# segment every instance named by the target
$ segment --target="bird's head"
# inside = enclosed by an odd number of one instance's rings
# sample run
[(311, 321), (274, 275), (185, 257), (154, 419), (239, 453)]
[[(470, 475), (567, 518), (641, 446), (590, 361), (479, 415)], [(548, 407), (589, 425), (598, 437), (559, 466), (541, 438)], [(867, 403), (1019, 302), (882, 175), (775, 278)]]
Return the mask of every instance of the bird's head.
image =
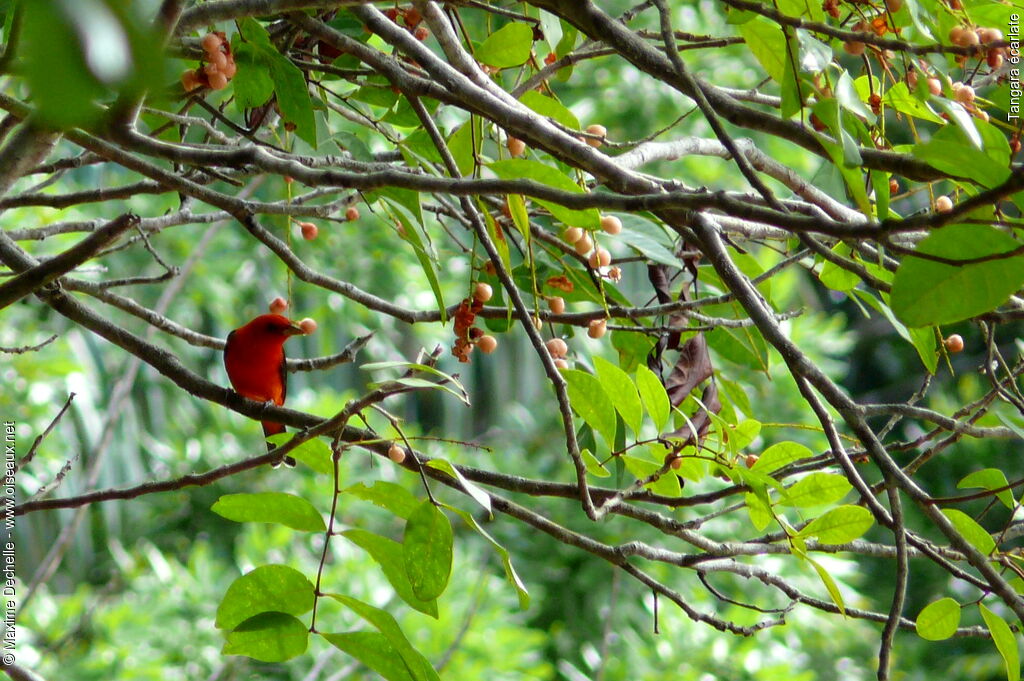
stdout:
[(278, 314), (265, 314), (257, 317), (248, 323), (245, 328), (257, 334), (265, 336), (282, 338), (282, 340), (294, 335), (302, 335), (304, 332), (298, 323)]

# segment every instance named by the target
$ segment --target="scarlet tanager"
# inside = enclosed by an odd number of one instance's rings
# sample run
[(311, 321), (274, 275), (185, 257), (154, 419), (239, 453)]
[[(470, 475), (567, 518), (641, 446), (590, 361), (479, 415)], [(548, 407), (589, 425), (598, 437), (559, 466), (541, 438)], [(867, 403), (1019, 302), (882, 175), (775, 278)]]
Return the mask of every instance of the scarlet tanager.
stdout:
[[(280, 406), (284, 404), (287, 392), (286, 358), (283, 346), (288, 337), (305, 333), (299, 324), (279, 314), (263, 314), (228, 335), (224, 355), (225, 368), (232, 386), (236, 392), (247, 398)], [(286, 430), (283, 424), (263, 420), (262, 425), (266, 437)], [(294, 466), (295, 460), (285, 456), (284, 463)], [(268, 450), (273, 450), (273, 445), (268, 442)]]

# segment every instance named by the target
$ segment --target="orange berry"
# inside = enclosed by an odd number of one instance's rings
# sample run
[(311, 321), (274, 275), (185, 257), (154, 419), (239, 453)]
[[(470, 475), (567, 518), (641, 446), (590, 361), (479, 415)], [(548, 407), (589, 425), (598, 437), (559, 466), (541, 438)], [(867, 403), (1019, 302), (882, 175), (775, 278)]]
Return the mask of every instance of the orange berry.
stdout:
[(617, 266), (612, 266), (608, 271), (607, 276), (611, 281), (615, 282), (619, 282), (622, 277), (622, 272), (621, 268)]
[(358, 208), (355, 206), (349, 206), (346, 210), (345, 214), (346, 220), (350, 221), (354, 221), (359, 219), (360, 215)]
[(215, 51), (219, 51), (223, 41), (220, 36), (215, 33), (207, 33), (202, 39), (201, 43), (203, 48), (207, 53), (211, 53)]
[(302, 237), (307, 240), (314, 240), (318, 235), (318, 228), (315, 224), (308, 222), (298, 222), (301, 231)]
[(593, 247), (593, 242), (589, 235), (583, 234), (574, 244), (575, 251), (580, 255), (585, 255), (591, 251)]
[(211, 89), (216, 90), (221, 90), (226, 88), (228, 83), (228, 78), (224, 73), (216, 72), (217, 73), (207, 74)]
[(1022, 145), (1021, 141), (1018, 137), (1014, 137), (1010, 139), (1009, 145), (1012, 153), (1015, 154), (1021, 151)]
[(425, 41), (429, 34), (429, 30), (425, 27), (421, 26), (416, 28), (414, 32), (414, 36), (417, 40), (421, 41)]
[(568, 351), (568, 347), (565, 341), (560, 338), (553, 338), (547, 341), (546, 346), (549, 353), (554, 359), (565, 357)]
[(950, 212), (953, 208), (952, 200), (947, 196), (942, 196), (936, 197), (935, 204), (935, 210), (938, 212)]
[(201, 83), (195, 70), (190, 69), (183, 72), (181, 76), (181, 83), (185, 92), (190, 92), (200, 87)]
[(400, 464), (405, 461), (406, 455), (405, 449), (397, 444), (392, 444), (388, 451), (388, 457), (393, 461)]
[(299, 321), (298, 324), (303, 333), (307, 335), (314, 333), (317, 330), (318, 326), (317, 322), (313, 319), (308, 317)]
[(909, 89), (914, 90), (918, 83), (919, 78), (917, 69), (908, 69), (906, 73), (906, 78)]
[(603, 215), (600, 222), (602, 230), (611, 235), (616, 235), (620, 233), (622, 229), (622, 222), (618, 217), (611, 215)]
[(927, 83), (931, 94), (937, 96), (942, 94), (942, 87), (941, 83), (938, 78), (928, 78)]
[(954, 86), (954, 95), (957, 101), (963, 104), (968, 105), (973, 104), (975, 97), (974, 89), (970, 86), (959, 83)]
[(752, 468), (753, 466), (759, 459), (758, 455), (753, 454), (749, 454), (744, 457), (744, 462), (747, 468)]
[(993, 70), (999, 69), (1003, 64), (1005, 59), (1003, 53), (1002, 48), (996, 48), (989, 51), (986, 57), (987, 65)]
[(957, 25), (952, 28), (949, 33), (949, 41), (955, 45), (964, 45), (964, 36), (967, 31), (964, 26)]
[(593, 320), (588, 324), (588, 336), (593, 339), (599, 339), (605, 335), (606, 331), (607, 320), (602, 318)]
[(590, 266), (595, 269), (608, 266), (611, 261), (611, 256), (607, 249), (601, 248), (597, 248), (591, 255), (589, 261)]
[(979, 38), (982, 43), (987, 43), (999, 41), (1003, 39), (1003, 33), (997, 28), (988, 27), (978, 29), (977, 33)]
[(960, 353), (964, 348), (964, 339), (958, 334), (953, 334), (944, 340), (943, 343), (946, 349), (950, 353)]
[(888, 11), (893, 14), (897, 12), (902, 8), (903, 4), (903, 0), (885, 0), (885, 4)]
[(584, 229), (577, 227), (570, 227), (565, 230), (563, 236), (565, 241), (570, 244), (576, 244), (584, 235)]
[(589, 145), (596, 148), (601, 146), (607, 134), (607, 130), (603, 125), (597, 124), (592, 124), (586, 128), (585, 132), (602, 139), (585, 138), (585, 142)]
[(508, 137), (507, 146), (510, 154), (514, 157), (522, 156), (525, 152), (526, 145), (524, 141), (518, 138), (512, 137)]
[(557, 55), (553, 52), (549, 52), (547, 56), (546, 56), (544, 60), (545, 64), (549, 65), (553, 63), (557, 60)]
[(477, 342), (477, 346), (484, 354), (490, 354), (494, 352), (498, 344), (496, 339), (490, 335), (482, 335)]
[(682, 457), (677, 456), (671, 459), (670, 465), (673, 470), (677, 470), (681, 468), (683, 461)]
[(227, 66), (228, 60), (227, 55), (218, 50), (209, 54), (208, 56), (210, 64), (215, 65), (219, 71), (224, 72)]
[(287, 300), (280, 296), (278, 296), (271, 301), (269, 305), (269, 313), (274, 314), (283, 315), (288, 308), (288, 304)]
[(891, 178), (889, 184), (889, 188), (890, 194), (897, 194), (900, 188), (899, 183), (895, 178)]
[(233, 78), (237, 71), (237, 66), (233, 58), (229, 57), (225, 65), (222, 70), (225, 76), (229, 79)]
[(473, 296), (474, 300), (483, 303), (488, 302), (493, 296), (493, 292), (492, 288), (488, 283), (480, 282), (475, 285)]
[(569, 363), (565, 359), (559, 358), (555, 358), (553, 364), (558, 369), (569, 369)]
[(564, 313), (565, 309), (565, 302), (564, 298), (557, 296), (548, 299), (548, 305), (551, 312), (557, 315)]

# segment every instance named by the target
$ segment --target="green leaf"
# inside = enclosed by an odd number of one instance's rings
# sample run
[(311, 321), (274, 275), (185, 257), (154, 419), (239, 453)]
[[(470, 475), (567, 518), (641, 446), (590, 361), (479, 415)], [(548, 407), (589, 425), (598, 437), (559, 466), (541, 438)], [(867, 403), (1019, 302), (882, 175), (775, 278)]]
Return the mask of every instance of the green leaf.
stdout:
[[(950, 324), (993, 310), (1024, 284), (1024, 256), (1020, 255), (969, 264), (952, 265), (907, 255), (896, 272), (891, 295), (892, 310), (899, 319), (909, 327)], [(944, 227), (932, 233), (918, 245), (917, 252), (958, 260), (971, 259), (1009, 252), (1021, 246), (1014, 238), (988, 225), (969, 225), (961, 224)]]
[(530, 56), (533, 43), (533, 29), (525, 23), (513, 22), (504, 26), (489, 36), (477, 49), (474, 56), (480, 62), (494, 67), (505, 68), (517, 66), (525, 62)]
[(413, 681), (413, 678), (398, 652), (385, 635), (373, 630), (331, 634), (322, 634), (323, 638), (340, 650), (356, 659), (388, 681)]
[[(581, 194), (585, 191), (571, 179), (556, 168), (537, 161), (515, 158), (489, 163), (488, 167), (501, 179), (528, 179), (558, 190), (575, 194)], [(567, 225), (583, 227), (589, 229), (597, 229), (600, 225), (600, 213), (595, 209), (578, 210), (566, 208), (554, 202), (533, 198), (536, 202), (549, 210), (553, 216)]]
[(845, 544), (862, 536), (875, 523), (871, 512), (862, 506), (844, 505), (832, 509), (812, 521), (798, 534), (803, 537), (816, 536), (821, 544)]
[(464, 491), (490, 514), (492, 514), (491, 501), (489, 494), (477, 485), (464, 477), (457, 469), (456, 467), (446, 460), (436, 458), (428, 461), (426, 466), (443, 471), (448, 474), (456, 480)]
[(385, 611), (350, 597), (339, 594), (326, 594), (331, 598), (341, 603), (355, 612), (361, 617), (375, 627), (386, 639), (404, 663), (406, 668), (415, 681), (440, 681), (438, 674), (423, 655), (413, 647), (404, 634), (393, 616)]
[(47, 125), (61, 129), (76, 127), (93, 127), (104, 115), (104, 111), (96, 102), (109, 98), (112, 86), (123, 84), (131, 72), (135, 59), (126, 27), (108, 5), (100, 0), (35, 0), (19, 3), (20, 17), (17, 45), (17, 60), (21, 74), (25, 77), (38, 118)]
[(781, 84), (784, 76), (786, 47), (786, 38), (778, 25), (762, 17), (758, 17), (739, 26), (739, 31), (743, 38), (747, 47), (767, 73), (772, 79)]
[(835, 581), (827, 570), (820, 564), (809, 556), (805, 556), (806, 560), (814, 569), (823, 583), (831, 598), (834, 603), (838, 608), (841, 614), (846, 615), (845, 607), (842, 595)]
[[(329, 475), (333, 475), (333, 462), (330, 447), (320, 439), (314, 438), (304, 442), (289, 452), (289, 455), (308, 466), (316, 472)], [(286, 443), (297, 435), (294, 433), (277, 433), (267, 438), (267, 441), (276, 446)]]
[[(848, 291), (856, 287), (860, 282), (860, 278), (857, 274), (826, 260), (822, 267), (819, 277), (822, 284), (831, 289), (838, 291)], [(833, 253), (846, 258), (851, 257), (852, 249), (846, 244), (841, 242), (831, 249)]]
[(814, 455), (809, 448), (797, 442), (785, 441), (773, 445), (762, 452), (758, 459), (751, 468), (752, 471), (764, 474), (769, 474), (789, 464), (802, 459), (810, 458)]
[(372, 486), (368, 486), (363, 482), (344, 489), (344, 493), (370, 502), (380, 507), (388, 510), (400, 518), (408, 519), (421, 503), (413, 494), (403, 487), (395, 483), (384, 481), (376, 481)]
[(312, 504), (303, 498), (289, 493), (273, 492), (230, 494), (220, 497), (210, 510), (225, 518), (238, 522), (255, 522), (278, 523), (297, 530), (309, 532), (322, 532), (327, 528), (320, 514)]
[(583, 449), (581, 452), (581, 457), (585, 465), (588, 472), (596, 477), (605, 478), (610, 476), (611, 474), (590, 451), (589, 449)]
[(389, 538), (362, 529), (351, 529), (340, 533), (345, 537), (364, 550), (378, 563), (397, 594), (411, 607), (436, 619), (438, 615), (436, 599), (426, 600), (416, 597), (404, 567), (404, 553), (402, 544)]
[(255, 46), (271, 49), (274, 49), (268, 32), (265, 27), (252, 17), (244, 17), (238, 25), (240, 34), (245, 41)]
[(852, 487), (848, 480), (842, 475), (832, 473), (814, 472), (801, 479), (791, 487), (787, 489), (779, 503), (784, 506), (803, 507), (810, 507), (834, 503), (846, 496)]
[(615, 407), (598, 379), (594, 376), (579, 370), (562, 370), (563, 376), (567, 382), (567, 390), (571, 405), (584, 421), (600, 434), (610, 448), (614, 449), (617, 426)]
[(942, 97), (935, 97), (931, 100), (936, 107), (943, 110), (950, 118), (958, 129), (963, 132), (966, 137), (973, 146), (980, 150), (983, 144), (981, 136), (976, 127), (974, 117), (968, 113), (964, 107), (958, 102), (951, 101)]
[(514, 224), (521, 235), (527, 250), (530, 250), (530, 240), (531, 236), (528, 211), (523, 197), (516, 194), (506, 196), (506, 202)]
[[(649, 477), (662, 467), (664, 463), (658, 463), (634, 456), (622, 455), (619, 458), (631, 474), (639, 480)], [(670, 471), (665, 473), (655, 480), (644, 485), (653, 492), (667, 497), (678, 497), (682, 493), (678, 477)]]
[(436, 300), (442, 323), (446, 322), (446, 308), (443, 295), (437, 275), (433, 260), (427, 252), (419, 231), (422, 221), (422, 210), (419, 201), (419, 195), (414, 191), (388, 187), (383, 196), (402, 225), (403, 238), (411, 245), (431, 288)]
[(312, 104), (303, 72), (288, 59), (275, 50), (268, 48), (259, 48), (266, 57), (277, 98), (277, 102), (283, 120), (294, 125), (296, 134), (313, 148), (317, 147), (316, 130)]
[(755, 529), (759, 532), (763, 531), (772, 521), (773, 516), (769, 508), (758, 494), (751, 493), (746, 493), (744, 496), (750, 520)]
[(446, 515), (429, 500), (425, 500), (408, 518), (403, 541), (405, 570), (415, 595), (422, 600), (434, 600), (443, 593), (448, 583), (452, 567), (453, 534), (451, 525)]
[(948, 125), (936, 131), (927, 142), (915, 145), (913, 149), (914, 156), (943, 172), (956, 177), (965, 177), (975, 180), (984, 186), (991, 188), (1003, 183), (1010, 175), (1009, 165), (1010, 150), (1004, 134), (990, 124), (978, 121), (977, 132), (984, 146), (980, 148), (958, 127)]
[(867, 107), (857, 91), (855, 84), (849, 73), (843, 70), (837, 81), (835, 88), (835, 92), (836, 100), (842, 109), (849, 111), (855, 115), (864, 119), (871, 123), (875, 122), (875, 116)]
[(1014, 509), (1015, 504), (1013, 495), (1009, 488), (1009, 483), (1003, 471), (995, 468), (986, 468), (966, 475), (957, 485), (957, 489), (970, 488), (981, 488), (989, 490), (1002, 490), (996, 493), (996, 498), (1009, 509)]
[(462, 125), (449, 137), (448, 142), (449, 149), (459, 169), (461, 176), (471, 176), (474, 172), (477, 158), (474, 148), (474, 143), (479, 147), (481, 136), (472, 134), (476, 118)]
[(936, 641), (948, 639), (954, 634), (960, 622), (961, 616), (961, 606), (957, 601), (949, 597), (945, 597), (931, 602), (921, 610), (916, 619), (916, 631), (921, 638), (931, 641)]
[(759, 421), (752, 419), (746, 419), (734, 426), (730, 425), (729, 436), (729, 441), (730, 447), (737, 451), (744, 449), (754, 441), (760, 433), (761, 425)]
[(1020, 681), (1020, 659), (1017, 638), (1013, 633), (1009, 625), (1000, 616), (990, 611), (984, 604), (978, 603), (979, 609), (996, 647), (1004, 661), (1008, 681)]
[(217, 610), (215, 626), (222, 629), (232, 630), (242, 622), (255, 615), (266, 612), (279, 612), (298, 616), (312, 609), (314, 600), (314, 586), (303, 574), (292, 568), (282, 565), (263, 565), (236, 579), (229, 587)]
[(465, 523), (491, 544), (502, 560), (508, 582), (513, 585), (517, 592), (521, 609), (526, 610), (529, 606), (529, 593), (516, 571), (511, 561), (511, 557), (508, 551), (480, 526), (472, 514), (457, 508), (446, 506), (450, 510), (462, 517)]
[(232, 78), (231, 83), (235, 98), (235, 105), (240, 111), (261, 106), (269, 100), (274, 92), (274, 84), (270, 74), (270, 68), (268, 62), (252, 45), (236, 40), (232, 48), (232, 53), (237, 66), (236, 75)]
[(222, 651), (226, 655), (241, 655), (265, 662), (283, 662), (297, 657), (307, 650), (309, 631), (305, 625), (293, 616), (280, 612), (264, 612), (245, 620), (227, 634), (226, 641)]
[(637, 437), (639, 436), (643, 418), (643, 409), (637, 389), (627, 373), (617, 366), (600, 357), (594, 356), (594, 366), (598, 379), (607, 395), (616, 397), (613, 402), (615, 408), (621, 416), (625, 424), (629, 426)]
[(901, 81), (890, 87), (883, 97), (883, 103), (897, 111), (906, 115), (922, 119), (942, 126), (945, 122), (926, 103), (911, 94), (905, 82)]
[(637, 366), (636, 375), (636, 385), (644, 407), (652, 419), (659, 433), (663, 431), (668, 422), (671, 411), (671, 405), (666, 390), (657, 375), (646, 366), (642, 364)]
[(568, 109), (555, 99), (544, 95), (535, 90), (530, 89), (520, 98), (520, 102), (532, 110), (555, 121), (572, 130), (581, 130), (581, 124), (575, 115)]
[(996, 547), (995, 541), (985, 529), (967, 514), (957, 509), (942, 509), (942, 512), (969, 544), (985, 555), (990, 554)]
[(652, 262), (675, 267), (680, 267), (680, 260), (673, 252), (674, 246), (671, 238), (660, 225), (639, 216), (631, 214), (622, 214), (618, 216), (623, 224), (623, 228), (617, 238)]

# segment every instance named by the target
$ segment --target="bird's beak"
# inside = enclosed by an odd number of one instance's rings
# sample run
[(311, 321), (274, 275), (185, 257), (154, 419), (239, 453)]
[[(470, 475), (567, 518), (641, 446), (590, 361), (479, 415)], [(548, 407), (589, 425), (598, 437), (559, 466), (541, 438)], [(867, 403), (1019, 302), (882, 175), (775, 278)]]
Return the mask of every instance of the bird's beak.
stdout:
[(289, 326), (283, 330), (284, 335), (289, 337), (295, 335), (304, 335), (304, 332), (297, 322), (291, 321)]

